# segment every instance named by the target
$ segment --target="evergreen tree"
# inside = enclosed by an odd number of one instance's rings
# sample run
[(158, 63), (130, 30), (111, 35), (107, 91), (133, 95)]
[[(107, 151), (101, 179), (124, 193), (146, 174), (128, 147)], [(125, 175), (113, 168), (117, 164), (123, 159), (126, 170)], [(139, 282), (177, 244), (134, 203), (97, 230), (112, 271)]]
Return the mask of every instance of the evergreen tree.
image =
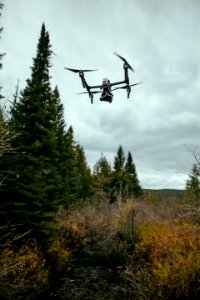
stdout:
[(54, 127), (56, 139), (55, 143), (56, 147), (56, 153), (55, 161), (56, 171), (59, 175), (57, 178), (57, 186), (59, 194), (60, 199), (63, 205), (65, 204), (66, 198), (66, 186), (65, 182), (66, 176), (66, 167), (65, 169), (66, 164), (65, 162), (67, 158), (66, 153), (66, 135), (65, 128), (66, 126), (64, 118), (64, 108), (62, 102), (61, 104), (60, 96), (59, 92), (57, 87), (56, 87), (53, 92), (52, 98), (51, 109), (51, 110), (54, 114), (54, 123), (55, 129)]
[(120, 145), (114, 158), (114, 166), (112, 175), (111, 186), (111, 202), (118, 200), (120, 206), (122, 201), (126, 199), (128, 196), (128, 198), (137, 197), (141, 195), (142, 191), (137, 175), (135, 166), (130, 151), (128, 153), (127, 160), (124, 152), (123, 147)]
[(112, 194), (114, 194), (110, 197), (114, 199), (112, 201), (111, 199), (111, 203), (116, 197), (118, 200), (119, 206), (121, 206), (121, 203), (124, 197), (125, 179), (125, 162), (126, 158), (124, 152), (123, 147), (120, 145), (118, 148), (116, 156), (114, 158), (114, 168), (113, 173), (111, 187), (112, 185)]
[(127, 196), (130, 198), (137, 197), (141, 195), (142, 191), (137, 175), (136, 169), (130, 151), (128, 153), (127, 160), (125, 166), (126, 185)]
[[(110, 192), (110, 187), (112, 170), (110, 165), (107, 160), (105, 156), (102, 154), (100, 158), (96, 163), (94, 166), (93, 173), (93, 185), (95, 192), (97, 195), (102, 197), (106, 195), (108, 196)], [(102, 193), (103, 191), (103, 195)]]
[[(29, 227), (40, 229), (47, 219), (48, 220), (52, 212), (56, 211), (61, 199), (60, 193), (62, 178), (57, 166), (59, 158), (58, 134), (63, 126), (62, 113), (62, 108), (59, 104), (59, 95), (57, 89), (51, 91), (49, 70), (51, 66), (50, 59), (52, 54), (49, 36), (43, 23), (40, 36), (38, 43), (36, 56), (33, 60), (33, 64), (31, 78), (27, 80), (27, 87), (22, 91), (18, 102), (15, 101), (11, 111), (11, 124), (17, 134), (17, 138), (13, 139), (12, 145), (15, 149), (15, 154), (8, 157), (4, 163), (5, 168), (11, 170), (7, 188), (7, 194), (4, 193), (4, 207), (1, 207), (7, 216), (6, 220), (26, 225)], [(57, 112), (60, 111), (60, 116)]]
[(78, 170), (77, 166), (76, 157), (76, 144), (74, 138), (74, 134), (72, 126), (70, 126), (67, 131), (67, 132), (65, 136), (65, 155), (63, 167), (63, 170), (65, 174), (65, 178), (66, 196), (66, 203), (65, 203), (67, 206), (78, 199), (79, 178)]
[(85, 155), (83, 147), (76, 143), (74, 139), (74, 134), (72, 126), (70, 126), (67, 131), (65, 135), (64, 146), (65, 151), (63, 156), (62, 165), (62, 170), (65, 177), (64, 181), (65, 185), (65, 201), (64, 206), (68, 206), (77, 201), (81, 199), (86, 199), (91, 193), (92, 184), (91, 179), (90, 169), (87, 164)]
[(124, 166), (126, 158), (125, 157), (124, 151), (122, 146), (121, 145), (118, 147), (117, 154), (114, 158), (114, 172), (118, 174), (122, 174), (124, 171)]
[(85, 155), (83, 147), (78, 144), (76, 146), (76, 162), (78, 178), (78, 199), (83, 199), (84, 201), (87, 197), (91, 195), (91, 174), (90, 169), (87, 164)]
[(200, 172), (199, 168), (197, 164), (193, 164), (193, 166), (190, 173), (189, 174), (189, 178), (186, 182), (185, 193), (185, 198), (187, 202), (192, 204), (195, 205), (199, 205), (200, 203)]

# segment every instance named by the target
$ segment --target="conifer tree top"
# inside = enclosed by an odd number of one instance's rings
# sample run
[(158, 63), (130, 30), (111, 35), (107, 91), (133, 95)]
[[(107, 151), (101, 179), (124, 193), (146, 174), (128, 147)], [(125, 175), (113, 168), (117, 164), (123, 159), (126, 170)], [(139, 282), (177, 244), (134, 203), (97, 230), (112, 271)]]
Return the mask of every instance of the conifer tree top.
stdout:
[(49, 69), (51, 66), (50, 59), (52, 54), (50, 41), (49, 34), (46, 30), (45, 27), (44, 22), (42, 25), (40, 37), (38, 42), (37, 49), (36, 58), (33, 58), (32, 77), (33, 80), (36, 77), (46, 82), (49, 81), (50, 78), (49, 73)]

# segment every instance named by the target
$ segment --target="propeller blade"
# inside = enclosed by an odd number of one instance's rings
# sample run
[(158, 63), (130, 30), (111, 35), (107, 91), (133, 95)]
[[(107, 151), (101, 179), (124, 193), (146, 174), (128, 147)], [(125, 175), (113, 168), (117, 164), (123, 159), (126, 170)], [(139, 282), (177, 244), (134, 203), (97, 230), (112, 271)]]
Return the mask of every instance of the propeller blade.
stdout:
[(78, 73), (80, 71), (78, 70), (64, 67), (66, 69), (73, 72)]
[(97, 69), (89, 70), (81, 70), (68, 68), (64, 67), (66, 69), (73, 72), (78, 73), (82, 71), (82, 72), (86, 72), (97, 71)]
[(129, 69), (133, 71), (131, 72), (134, 72), (134, 69), (128, 64)]
[(128, 65), (128, 68), (132, 70), (134, 73), (134, 70), (126, 60), (126, 59), (122, 57), (122, 56), (115, 52), (112, 53), (119, 57), (123, 62), (124, 60), (124, 63)]
[[(128, 86), (127, 85), (126, 86), (118, 87), (111, 90), (113, 91), (119, 89), (126, 89)], [(131, 85), (130, 84), (129, 87), (137, 85), (142, 83), (143, 82), (139, 82)]]
[[(91, 94), (103, 93), (101, 91), (92, 91)], [(89, 92), (79, 92), (81, 93), (76, 93), (79, 94), (89, 94)]]
[(126, 58), (124, 58), (117, 53), (115, 52), (112, 53), (115, 54), (117, 56), (126, 63), (128, 62), (124, 59)]
[(131, 85), (128, 86), (134, 86), (142, 83), (143, 82), (139, 82)]
[(128, 87), (126, 86), (122, 86), (124, 87), (118, 87), (111, 90), (112, 91), (119, 89), (124, 89)]

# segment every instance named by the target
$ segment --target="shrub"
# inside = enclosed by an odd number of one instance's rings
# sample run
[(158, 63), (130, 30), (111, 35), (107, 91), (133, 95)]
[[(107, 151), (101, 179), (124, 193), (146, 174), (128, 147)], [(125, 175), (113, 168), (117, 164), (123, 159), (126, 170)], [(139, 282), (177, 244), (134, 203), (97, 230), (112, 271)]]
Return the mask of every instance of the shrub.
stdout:
[(45, 260), (42, 255), (35, 240), (30, 240), (20, 248), (8, 247), (4, 248), (0, 256), (0, 261), (1, 269), (0, 271), (1, 287), (4, 288), (4, 294), (10, 294), (9, 290), (5, 289), (6, 286), (10, 289), (12, 286), (14, 295), (12, 295), (12, 299), (19, 299), (23, 298), (23, 295), (30, 295), (25, 297), (28, 299), (33, 299), (30, 297), (35, 297), (35, 295), (39, 294), (43, 291), (48, 287), (49, 279), (49, 273), (48, 269), (45, 264)]
[[(139, 264), (140, 268), (138, 268), (141, 278), (149, 287), (148, 291), (149, 291), (154, 299), (189, 299), (192, 294), (192, 299), (197, 299), (200, 295), (200, 291), (199, 287), (200, 283), (200, 227), (185, 221), (183, 222), (169, 222), (159, 221), (157, 222), (139, 225), (139, 229), (140, 240), (137, 245), (137, 249), (135, 259), (137, 258), (137, 264)], [(130, 267), (129, 269), (129, 276), (130, 274)]]

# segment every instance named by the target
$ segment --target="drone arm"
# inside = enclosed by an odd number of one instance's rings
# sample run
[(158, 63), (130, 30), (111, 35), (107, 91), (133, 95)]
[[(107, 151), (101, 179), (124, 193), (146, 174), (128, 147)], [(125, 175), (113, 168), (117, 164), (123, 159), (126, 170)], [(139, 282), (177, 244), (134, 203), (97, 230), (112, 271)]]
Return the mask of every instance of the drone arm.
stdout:
[(131, 91), (131, 87), (129, 86), (127, 86), (127, 98), (129, 98)]
[(89, 86), (90, 89), (93, 89), (100, 88), (101, 90), (102, 86), (102, 85), (99, 85), (95, 86)]
[(120, 81), (118, 82), (110, 83), (110, 86), (113, 86), (123, 84), (127, 82), (125, 81)]
[(124, 71), (125, 81), (127, 85), (129, 85), (129, 81), (128, 72), (128, 67), (125, 63), (124, 66)]
[(81, 78), (83, 88), (86, 88), (88, 86), (84, 76), (84, 74), (81, 70), (79, 73), (79, 77)]

